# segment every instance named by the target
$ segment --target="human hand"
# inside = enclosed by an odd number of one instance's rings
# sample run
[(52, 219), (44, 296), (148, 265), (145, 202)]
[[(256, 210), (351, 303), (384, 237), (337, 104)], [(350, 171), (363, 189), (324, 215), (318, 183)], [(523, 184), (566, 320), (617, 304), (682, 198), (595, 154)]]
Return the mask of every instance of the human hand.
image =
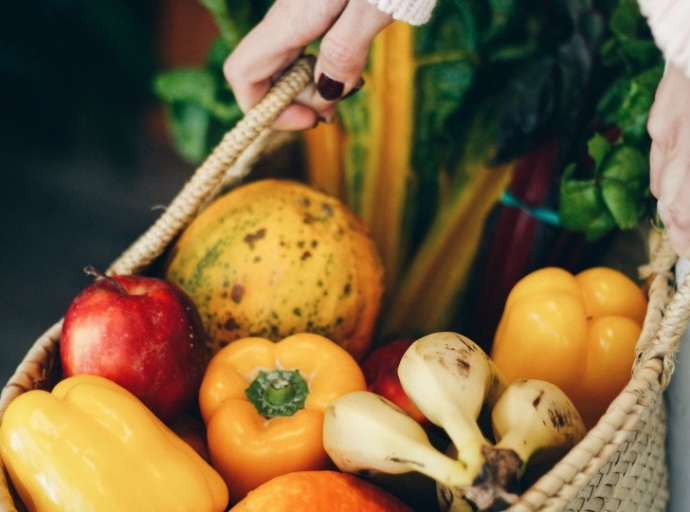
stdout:
[(682, 70), (669, 63), (665, 73), (657, 89), (655, 100), (648, 119), (648, 131), (652, 140), (650, 155), (650, 186), (652, 193), (657, 199), (657, 210), (660, 219), (663, 223), (674, 251), (682, 257), (690, 258), (690, 78), (685, 75)]
[(261, 100), (270, 88), (274, 80), (296, 60), (308, 44), (323, 36), (315, 68), (315, 84), (307, 87), (273, 124), (275, 129), (296, 130), (313, 127), (320, 121), (330, 122), (335, 117), (337, 101), (362, 85), (361, 76), (366, 64), (369, 47), (375, 36), (394, 20), (366, 0), (276, 0), (262, 21), (249, 32), (227, 59), (224, 66), (224, 74), (241, 109), (245, 112)]

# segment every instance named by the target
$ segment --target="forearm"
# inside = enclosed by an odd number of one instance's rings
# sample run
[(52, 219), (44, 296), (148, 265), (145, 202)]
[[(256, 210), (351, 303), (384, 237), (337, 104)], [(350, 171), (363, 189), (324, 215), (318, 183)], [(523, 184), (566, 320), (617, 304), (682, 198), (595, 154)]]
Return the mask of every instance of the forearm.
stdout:
[(414, 25), (420, 25), (425, 23), (429, 20), (432, 11), (436, 3), (436, 0), (368, 0), (369, 3), (376, 6), (382, 11), (393, 16), (396, 19)]

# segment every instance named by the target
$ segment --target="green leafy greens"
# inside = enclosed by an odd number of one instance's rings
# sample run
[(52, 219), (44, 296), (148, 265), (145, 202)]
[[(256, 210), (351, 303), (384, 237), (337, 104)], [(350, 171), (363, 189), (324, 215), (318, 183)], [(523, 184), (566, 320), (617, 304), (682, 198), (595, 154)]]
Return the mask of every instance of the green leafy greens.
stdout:
[(610, 37), (601, 45), (601, 60), (613, 78), (597, 104), (596, 117), (599, 124), (598, 129), (591, 137), (587, 145), (590, 160), (585, 163), (571, 163), (565, 168), (560, 188), (560, 215), (563, 228), (584, 233), (588, 241), (596, 241), (614, 229), (630, 229), (638, 226), (641, 220), (651, 215), (654, 204), (649, 189), (649, 167), (648, 158), (651, 141), (646, 130), (646, 123), (656, 89), (663, 72), (663, 60), (661, 54), (651, 38), (645, 22), (639, 11), (635, 0), (622, 0), (610, 19)]

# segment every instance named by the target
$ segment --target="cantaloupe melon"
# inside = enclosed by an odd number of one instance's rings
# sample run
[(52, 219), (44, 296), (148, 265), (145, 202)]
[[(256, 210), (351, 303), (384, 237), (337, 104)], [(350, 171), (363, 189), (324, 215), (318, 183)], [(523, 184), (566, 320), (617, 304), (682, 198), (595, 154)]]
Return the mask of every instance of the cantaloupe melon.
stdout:
[(194, 219), (173, 246), (164, 268), (166, 278), (182, 286), (195, 302), (202, 316), (212, 352), (241, 337), (262, 336), (276, 341), (297, 332), (312, 332), (328, 337), (360, 360), (370, 347), (383, 296), (383, 266), (364, 222), (339, 200), (310, 186), (291, 180), (263, 179), (236, 187), (215, 200)]

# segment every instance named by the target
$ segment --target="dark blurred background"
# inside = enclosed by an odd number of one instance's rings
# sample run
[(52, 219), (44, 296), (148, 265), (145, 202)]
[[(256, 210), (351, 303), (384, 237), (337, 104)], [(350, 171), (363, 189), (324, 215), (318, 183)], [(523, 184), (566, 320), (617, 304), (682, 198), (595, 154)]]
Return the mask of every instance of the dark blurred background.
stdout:
[(61, 318), (74, 295), (91, 281), (82, 270), (88, 264), (104, 269), (158, 217), (157, 206), (168, 204), (196, 167), (176, 155), (168, 140), (164, 111), (152, 91), (153, 77), (163, 69), (201, 63), (210, 40), (215, 36), (215, 25), (197, 0), (27, 0), (0, 4), (0, 149), (2, 246), (0, 252), (0, 378), (4, 386), (36, 338)]

